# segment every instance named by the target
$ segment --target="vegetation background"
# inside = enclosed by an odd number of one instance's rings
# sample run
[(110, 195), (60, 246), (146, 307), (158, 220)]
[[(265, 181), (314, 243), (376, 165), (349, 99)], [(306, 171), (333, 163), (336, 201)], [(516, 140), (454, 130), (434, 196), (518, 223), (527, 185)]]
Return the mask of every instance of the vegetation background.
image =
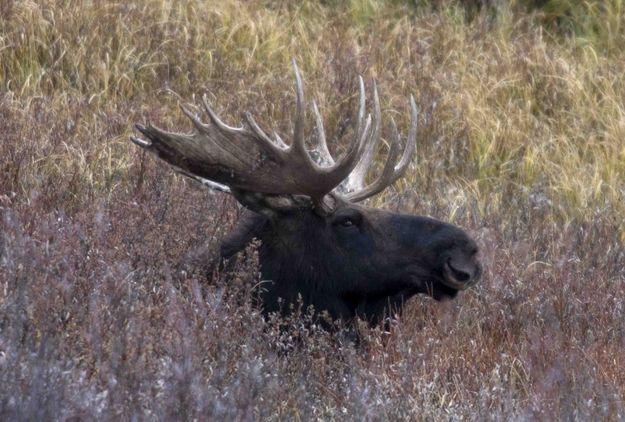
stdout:
[[(625, 419), (625, 15), (625, 1), (533, 0), (529, 1), (262, 0), (94, 2), (83, 0), (3, 0), (0, 11), (0, 420), (284, 419), (429, 420)], [(385, 114), (407, 128), (407, 98), (413, 92), (421, 109), (418, 160), (405, 179), (373, 202), (376, 206), (432, 216), (464, 226), (479, 240), (485, 271), (483, 282), (453, 302), (437, 303), (423, 296), (412, 300), (389, 332), (360, 326), (362, 345), (306, 324), (307, 311), (287, 321), (263, 320), (251, 304), (257, 279), (253, 248), (231, 278), (206, 269), (219, 239), (235, 225), (239, 210), (233, 199), (201, 189), (129, 143), (133, 123), (149, 121), (171, 129), (191, 128), (176, 106), (181, 102), (197, 103), (204, 91), (229, 122), (238, 122), (241, 111), (251, 110), (264, 124), (288, 135), (293, 104), (291, 57), (301, 66), (308, 95), (316, 97), (337, 150), (355, 111), (356, 75), (378, 80)]]

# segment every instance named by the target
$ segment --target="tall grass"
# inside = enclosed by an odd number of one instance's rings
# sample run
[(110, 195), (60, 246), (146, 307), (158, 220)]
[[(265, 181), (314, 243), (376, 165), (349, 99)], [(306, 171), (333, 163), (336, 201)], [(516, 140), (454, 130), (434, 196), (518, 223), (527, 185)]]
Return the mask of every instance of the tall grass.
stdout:
[[(209, 1), (147, 2), (5, 1), (0, 6), (0, 214), (0, 414), (5, 418), (145, 418), (330, 419), (461, 418), (622, 419), (625, 411), (624, 331), (625, 245), (625, 13), (622, 0), (603, 1), (479, 2), (469, 8), (452, 1)], [(295, 317), (290, 321), (264, 321), (252, 305), (256, 278), (253, 250), (231, 280), (210, 271), (218, 240), (235, 225), (239, 211), (233, 199), (205, 192), (134, 148), (128, 141), (133, 123), (147, 121), (178, 130), (190, 127), (176, 107), (179, 102), (197, 103), (204, 91), (229, 122), (239, 122), (241, 111), (250, 110), (265, 127), (274, 127), (288, 139), (294, 101), (290, 63), (294, 57), (305, 76), (307, 96), (317, 98), (333, 147), (340, 150), (355, 110), (356, 75), (379, 83), (384, 114), (407, 128), (407, 97), (414, 93), (421, 110), (417, 160), (405, 178), (371, 204), (433, 216), (468, 227), (480, 242), (486, 271), (482, 284), (453, 303), (438, 304), (422, 297), (411, 301), (390, 334), (360, 326), (363, 345), (356, 346), (344, 336), (320, 332)]]

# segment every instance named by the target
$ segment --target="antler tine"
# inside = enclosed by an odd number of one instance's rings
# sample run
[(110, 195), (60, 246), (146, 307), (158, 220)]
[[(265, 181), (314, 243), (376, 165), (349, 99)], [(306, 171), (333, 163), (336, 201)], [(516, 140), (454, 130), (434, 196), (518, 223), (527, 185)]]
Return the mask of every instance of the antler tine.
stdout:
[(206, 128), (206, 124), (205, 126), (199, 119), (197, 115), (190, 110), (185, 106), (181, 104), (179, 106), (181, 110), (192, 122), (196, 129), (200, 132), (205, 132)]
[(276, 131), (274, 131), (274, 136), (276, 140), (277, 145), (282, 149), (288, 149), (288, 146)]
[(359, 108), (356, 127), (358, 136), (363, 129), (362, 125), (363, 123), (365, 112), (365, 86), (363, 78), (359, 74)]
[[(356, 168), (356, 172), (359, 166), (362, 166), (366, 171), (370, 166), (376, 150), (375, 149), (380, 140), (381, 122), (381, 109), (377, 87), (377, 83), (374, 81), (373, 85), (374, 113), (373, 125), (371, 134), (372, 138), (371, 142), (368, 144), (363, 156), (363, 158)], [(364, 184), (364, 178), (365, 174), (363, 174), (363, 182)]]
[(332, 156), (328, 149), (327, 144), (323, 123), (323, 121), (316, 103), (313, 99), (312, 104), (313, 111), (315, 115), (315, 124), (317, 131), (317, 135), (316, 140), (317, 142), (316, 149), (321, 159), (320, 161), (327, 166), (331, 166), (335, 164), (335, 161)]
[(268, 137), (256, 122), (251, 113), (245, 111), (244, 116), (248, 125), (257, 137), (252, 138), (257, 141), (258, 145), (268, 152), (274, 157), (281, 161), (287, 160), (287, 155), (285, 150), (281, 148)]
[(352, 193), (347, 195), (347, 198), (352, 201), (357, 202), (363, 200), (380, 192), (391, 184), (395, 173), (395, 165), (399, 156), (400, 146), (400, 136), (393, 118), (391, 118), (391, 125), (393, 134), (387, 160), (381, 174), (378, 177), (375, 182), (361, 190)]
[(371, 165), (380, 139), (381, 121), (381, 110), (376, 82), (374, 80), (373, 89), (374, 111), (372, 123), (371, 136), (370, 142), (368, 141), (362, 157), (354, 169), (350, 174), (344, 185), (347, 192), (353, 192), (358, 191), (364, 188), (366, 175)]
[(363, 127), (362, 133), (360, 137), (353, 140), (347, 152), (343, 155), (339, 161), (334, 164), (331, 168), (324, 168), (321, 173), (324, 175), (324, 179), (327, 179), (327, 184), (332, 186), (333, 188), (339, 185), (353, 170), (357, 164), (368, 141), (371, 139), (369, 135), (371, 126), (371, 115), (368, 115)]
[(292, 62), (295, 75), (296, 89), (296, 113), (294, 127), (294, 137), (292, 147), (300, 156), (307, 156), (311, 163), (311, 161), (305, 146), (304, 131), (305, 118), (304, 109), (304, 102), (305, 104), (303, 85), (299, 69), (294, 59)]
[(228, 125), (224, 123), (212, 109), (208, 102), (207, 96), (205, 93), (202, 97), (202, 102), (206, 112), (210, 116), (211, 122), (215, 124), (220, 130), (233, 133), (245, 131), (243, 127), (236, 128)]
[[(148, 140), (144, 140), (140, 138), (130, 135), (130, 140), (136, 145), (140, 147), (145, 149), (149, 149), (152, 145), (152, 142)], [(142, 126), (140, 125), (135, 125), (138, 126)]]
[(413, 95), (410, 96), (411, 116), (411, 123), (404, 151), (398, 164), (395, 169), (391, 183), (393, 183), (402, 176), (408, 168), (408, 166), (411, 161), (416, 149), (416, 140), (418, 120), (418, 110)]

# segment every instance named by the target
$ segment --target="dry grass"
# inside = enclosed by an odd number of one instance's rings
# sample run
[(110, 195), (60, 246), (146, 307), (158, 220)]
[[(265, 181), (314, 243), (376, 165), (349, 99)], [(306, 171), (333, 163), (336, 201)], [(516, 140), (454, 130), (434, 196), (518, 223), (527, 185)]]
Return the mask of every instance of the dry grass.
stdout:
[[(73, 1), (0, 3), (0, 166), (0, 414), (3, 419), (205, 419), (211, 417), (243, 419), (598, 419), (625, 419), (625, 303), (625, 77), (625, 4), (620, 0), (597, 2), (548, 1), (542, 9), (528, 1), (506, 7), (493, 0), (471, 19), (454, 2), (334, 1), (165, 2), (157, 0), (132, 4)], [(204, 91), (232, 122), (245, 110), (252, 110), (262, 123), (288, 133), (293, 102), (290, 60), (294, 56), (305, 74), (307, 94), (317, 97), (331, 138), (341, 138), (353, 117), (356, 74), (379, 80), (384, 111), (406, 127), (407, 94), (414, 93), (422, 110), (418, 163), (405, 180), (377, 201), (378, 205), (450, 220), (473, 231), (481, 244), (486, 271), (483, 283), (454, 302), (439, 304), (422, 297), (411, 301), (390, 335), (362, 327), (363, 344), (354, 347), (348, 333), (330, 335), (305, 324), (306, 314), (291, 321), (264, 321), (252, 305), (256, 278), (253, 250), (232, 280), (205, 273), (218, 240), (236, 223), (238, 210), (233, 199), (203, 191), (129, 144), (133, 123), (148, 120), (169, 128), (189, 127), (177, 109), (178, 101), (194, 102)]]

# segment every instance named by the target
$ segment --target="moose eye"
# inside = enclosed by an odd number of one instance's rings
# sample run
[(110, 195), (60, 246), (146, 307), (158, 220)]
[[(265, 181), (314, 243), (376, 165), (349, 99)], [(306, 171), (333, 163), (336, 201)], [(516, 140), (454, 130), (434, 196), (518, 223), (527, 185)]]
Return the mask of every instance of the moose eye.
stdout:
[(355, 225), (353, 221), (351, 219), (347, 218), (346, 218), (339, 223), (341, 227), (351, 227)]
[(333, 222), (333, 226), (347, 229), (350, 228), (357, 228), (360, 224), (362, 218), (360, 214), (356, 212), (344, 212), (338, 215)]

